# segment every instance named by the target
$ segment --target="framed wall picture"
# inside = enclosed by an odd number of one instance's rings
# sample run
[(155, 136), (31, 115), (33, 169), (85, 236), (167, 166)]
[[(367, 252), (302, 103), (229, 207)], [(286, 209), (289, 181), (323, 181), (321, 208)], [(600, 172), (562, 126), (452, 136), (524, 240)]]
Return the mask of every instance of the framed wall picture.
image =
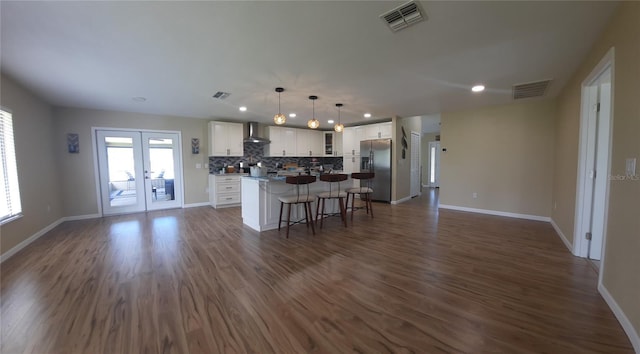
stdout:
[(79, 135), (76, 133), (68, 133), (67, 136), (67, 140), (68, 152), (71, 153), (79, 153)]
[(192, 154), (199, 154), (200, 148), (199, 139), (197, 138), (193, 138), (191, 139), (192, 145)]

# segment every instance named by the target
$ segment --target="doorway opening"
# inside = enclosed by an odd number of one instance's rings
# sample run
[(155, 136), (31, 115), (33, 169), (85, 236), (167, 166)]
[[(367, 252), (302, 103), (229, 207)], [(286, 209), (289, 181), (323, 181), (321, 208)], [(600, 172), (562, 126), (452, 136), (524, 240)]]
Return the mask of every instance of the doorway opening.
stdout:
[(583, 83), (581, 109), (578, 177), (576, 203), (576, 220), (574, 234), (574, 255), (597, 261), (603, 259), (606, 234), (606, 229), (608, 206), (608, 197), (613, 111), (612, 99), (613, 95), (613, 71), (614, 53), (612, 48), (595, 68)]
[(421, 138), (420, 134), (415, 132), (411, 132), (410, 145), (411, 148), (410, 153), (411, 162), (410, 163), (410, 198), (416, 197), (421, 195), (421, 162), (421, 150), (420, 152), (421, 144)]
[(111, 215), (182, 207), (182, 181), (181, 140), (180, 133), (174, 132), (159, 132), (95, 129), (98, 169), (99, 201), (103, 215)]
[(440, 141), (433, 141), (429, 142), (428, 149), (428, 186), (431, 188), (439, 188), (440, 164)]

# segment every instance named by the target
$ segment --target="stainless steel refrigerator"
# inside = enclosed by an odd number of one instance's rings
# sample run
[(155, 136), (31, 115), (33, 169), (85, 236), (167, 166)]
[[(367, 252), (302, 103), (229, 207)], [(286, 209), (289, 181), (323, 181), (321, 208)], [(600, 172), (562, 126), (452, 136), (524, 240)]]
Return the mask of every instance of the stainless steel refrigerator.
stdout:
[[(391, 139), (374, 139), (360, 142), (360, 152), (361, 156), (360, 167), (360, 172), (372, 172), (376, 173), (371, 183), (373, 191), (372, 200), (377, 201), (391, 202), (391, 171), (392, 155), (391, 151), (392, 145)], [(367, 186), (368, 181), (361, 181), (361, 187)]]

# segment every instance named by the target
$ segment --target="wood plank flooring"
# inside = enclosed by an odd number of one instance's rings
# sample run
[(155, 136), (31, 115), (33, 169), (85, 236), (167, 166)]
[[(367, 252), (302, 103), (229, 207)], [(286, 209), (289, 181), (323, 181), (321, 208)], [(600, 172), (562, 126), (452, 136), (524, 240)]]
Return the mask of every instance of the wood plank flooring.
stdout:
[(258, 233), (242, 225), (239, 208), (215, 210), (209, 207), (153, 212), (63, 223), (1, 265), (1, 353), (463, 353), (503, 352), (512, 353), (633, 353), (632, 348), (616, 319), (596, 290), (597, 274), (586, 260), (571, 256), (548, 223), (436, 209), (437, 194), (430, 190), (421, 197), (399, 205), (374, 203), (375, 220), (359, 210), (346, 230), (337, 217), (325, 220), (324, 228), (314, 236), (303, 224), (292, 227), (289, 240), (278, 230)]

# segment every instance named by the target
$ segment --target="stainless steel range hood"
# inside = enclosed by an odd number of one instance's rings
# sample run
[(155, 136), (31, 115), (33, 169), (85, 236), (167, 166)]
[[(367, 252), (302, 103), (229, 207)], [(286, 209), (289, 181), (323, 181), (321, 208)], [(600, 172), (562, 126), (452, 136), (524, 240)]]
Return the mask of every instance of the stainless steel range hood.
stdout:
[(245, 126), (245, 138), (243, 141), (246, 143), (254, 143), (269, 144), (270, 140), (265, 138), (261, 136), (261, 132), (259, 124), (256, 122), (248, 122)]

